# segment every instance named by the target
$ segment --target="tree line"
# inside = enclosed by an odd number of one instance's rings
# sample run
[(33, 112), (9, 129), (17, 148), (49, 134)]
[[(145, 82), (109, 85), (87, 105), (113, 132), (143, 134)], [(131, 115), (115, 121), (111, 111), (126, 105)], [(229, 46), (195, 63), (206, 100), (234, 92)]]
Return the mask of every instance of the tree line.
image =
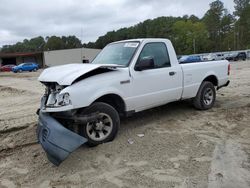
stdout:
[(201, 19), (194, 15), (185, 15), (181, 17), (159, 17), (155, 19), (149, 19), (131, 27), (124, 28), (114, 31), (107, 32), (104, 36), (100, 36), (95, 42), (90, 42), (86, 44), (81, 44), (81, 42), (76, 36), (60, 37), (54, 36), (45, 38), (41, 37), (37, 37), (29, 40), (25, 39), (23, 42), (19, 42), (14, 45), (7, 45), (2, 47), (2, 52), (19, 52), (36, 51), (53, 50), (75, 48), (83, 47), (92, 48), (97, 48), (101, 49), (109, 43), (115, 41), (136, 38), (167, 38), (172, 41), (178, 54), (185, 54), (211, 52), (237, 50), (250, 48), (250, 0), (234, 0), (235, 6), (235, 10), (232, 14), (225, 8), (223, 2), (217, 0), (209, 4), (211, 5), (209, 9)]
[(60, 37), (54, 36), (44, 38), (41, 36), (40, 36), (30, 39), (31, 40), (26, 39), (25, 38), (23, 42), (17, 42), (16, 44), (12, 45), (4, 45), (1, 50), (1, 52), (9, 53), (16, 52), (35, 52), (46, 51), (55, 50), (66, 49), (79, 48), (83, 46), (80, 40), (75, 36), (64, 36)]

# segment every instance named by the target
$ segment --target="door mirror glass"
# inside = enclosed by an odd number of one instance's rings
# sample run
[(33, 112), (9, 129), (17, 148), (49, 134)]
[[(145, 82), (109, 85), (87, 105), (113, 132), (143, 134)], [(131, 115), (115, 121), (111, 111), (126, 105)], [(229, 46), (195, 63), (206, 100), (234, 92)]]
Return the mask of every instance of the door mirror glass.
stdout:
[(136, 72), (137, 71), (141, 71), (149, 69), (153, 69), (155, 65), (154, 64), (154, 59), (151, 57), (146, 57), (144, 58), (143, 58), (139, 61), (135, 67)]

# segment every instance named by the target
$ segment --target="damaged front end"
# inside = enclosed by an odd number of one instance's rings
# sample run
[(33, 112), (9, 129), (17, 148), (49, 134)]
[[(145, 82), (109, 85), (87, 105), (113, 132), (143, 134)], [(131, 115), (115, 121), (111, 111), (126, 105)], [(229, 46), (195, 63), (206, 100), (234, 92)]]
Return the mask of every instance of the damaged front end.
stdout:
[(44, 83), (46, 90), (44, 95), (41, 100), (41, 104), (40, 109), (36, 112), (39, 116), (37, 132), (37, 137), (39, 142), (42, 146), (45, 151), (50, 162), (57, 166), (68, 157), (68, 155), (82, 145), (87, 142), (87, 139), (79, 135), (79, 126), (83, 125), (89, 122), (95, 121), (98, 117), (98, 114), (77, 115), (77, 110), (66, 110), (71, 108), (71, 101), (68, 93), (60, 93), (65, 87), (61, 86), (56, 83)]
[(80, 131), (81, 127), (89, 122), (96, 121), (99, 117), (95, 114), (81, 114), (79, 109), (87, 108), (87, 105), (78, 105), (79, 95), (75, 95), (75, 90), (72, 90), (72, 85), (78, 83), (87, 78), (97, 75), (115, 71), (119, 65), (109, 65), (87, 64), (73, 64), (69, 65), (66, 65), (45, 69), (38, 78), (39, 81), (47, 87), (41, 101), (40, 109), (38, 111), (39, 118), (37, 132), (38, 141), (42, 146), (45, 151), (50, 162), (57, 166), (66, 159), (69, 154), (88, 141), (86, 138), (82, 137)]
[(46, 87), (45, 92), (41, 100), (41, 104), (40, 107), (41, 111), (46, 112), (55, 112), (59, 111), (59, 112), (63, 111), (67, 111), (72, 109), (73, 108), (72, 103), (70, 98), (70, 94), (66, 92), (60, 92), (68, 86), (61, 86), (54, 82), (43, 82), (43, 83)]

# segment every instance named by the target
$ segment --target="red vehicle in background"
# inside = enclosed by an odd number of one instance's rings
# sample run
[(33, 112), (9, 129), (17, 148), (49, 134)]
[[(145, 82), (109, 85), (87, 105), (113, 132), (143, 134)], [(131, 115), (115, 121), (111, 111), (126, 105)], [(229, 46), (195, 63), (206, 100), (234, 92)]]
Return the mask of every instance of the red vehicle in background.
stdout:
[(9, 65), (5, 65), (1, 67), (0, 66), (0, 71), (3, 72), (9, 72), (13, 70), (11, 69), (17, 65), (13, 65), (11, 64)]

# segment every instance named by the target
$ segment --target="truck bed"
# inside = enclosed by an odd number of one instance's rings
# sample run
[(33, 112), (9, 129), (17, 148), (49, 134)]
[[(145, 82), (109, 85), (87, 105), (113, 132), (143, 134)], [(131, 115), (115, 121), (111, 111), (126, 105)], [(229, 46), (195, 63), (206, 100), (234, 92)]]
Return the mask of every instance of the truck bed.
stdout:
[(217, 86), (221, 86), (226, 84), (228, 80), (228, 74), (227, 76), (228, 71), (228, 67), (227, 65), (229, 64), (227, 60), (222, 60), (218, 61), (210, 61), (202, 62), (190, 63), (180, 64), (182, 68), (183, 72), (183, 93), (182, 97), (183, 99), (190, 98), (195, 96), (200, 86), (200, 84), (203, 80), (205, 78), (210, 75), (215, 77), (217, 81)]

